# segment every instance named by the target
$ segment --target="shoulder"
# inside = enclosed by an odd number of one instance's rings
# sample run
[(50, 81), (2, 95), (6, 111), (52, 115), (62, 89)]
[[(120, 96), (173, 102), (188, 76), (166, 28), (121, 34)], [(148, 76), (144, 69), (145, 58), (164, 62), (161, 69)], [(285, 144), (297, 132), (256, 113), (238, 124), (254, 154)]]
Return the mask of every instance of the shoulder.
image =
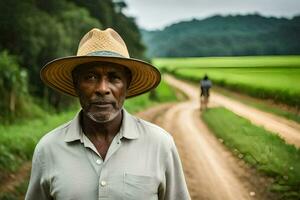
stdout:
[(51, 149), (51, 148), (55, 148), (55, 147), (63, 142), (64, 142), (64, 138), (66, 133), (66, 131), (70, 125), (71, 121), (68, 122), (63, 124), (59, 126), (47, 133), (40, 139), (35, 148), (35, 151), (39, 152), (43, 152), (45, 150), (47, 151)]

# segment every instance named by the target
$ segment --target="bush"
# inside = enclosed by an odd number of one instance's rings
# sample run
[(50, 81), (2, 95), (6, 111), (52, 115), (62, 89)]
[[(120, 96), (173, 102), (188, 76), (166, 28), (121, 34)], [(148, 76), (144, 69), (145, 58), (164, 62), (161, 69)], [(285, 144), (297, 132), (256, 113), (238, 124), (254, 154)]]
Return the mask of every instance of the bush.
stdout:
[(18, 64), (18, 60), (16, 56), (9, 55), (7, 51), (2, 51), (4, 52), (0, 52), (0, 92), (3, 96), (0, 102), (0, 106), (1, 112), (0, 117), (0, 121), (4, 123), (9, 123), (17, 119), (31, 117), (41, 114), (41, 110), (38, 106), (34, 105), (33, 101), (28, 92), (28, 79), (26, 70), (20, 68)]

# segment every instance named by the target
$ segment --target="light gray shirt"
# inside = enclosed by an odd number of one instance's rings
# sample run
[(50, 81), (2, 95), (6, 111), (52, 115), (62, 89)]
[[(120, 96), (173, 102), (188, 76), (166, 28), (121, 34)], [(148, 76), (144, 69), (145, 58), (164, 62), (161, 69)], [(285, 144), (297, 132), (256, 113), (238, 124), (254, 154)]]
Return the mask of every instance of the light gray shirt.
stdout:
[(79, 122), (80, 118), (80, 113), (71, 121), (59, 127), (47, 134), (40, 140), (35, 149), (32, 162), (32, 168), (30, 181), (25, 200), (44, 200), (48, 199), (65, 200), (94, 200), (98, 199), (113, 200), (185, 200), (190, 199), (180, 161), (172, 136), (164, 130), (155, 125), (132, 116), (123, 109), (123, 120), (120, 130), (113, 140), (108, 150), (105, 160), (103, 160), (92, 143), (83, 133)]

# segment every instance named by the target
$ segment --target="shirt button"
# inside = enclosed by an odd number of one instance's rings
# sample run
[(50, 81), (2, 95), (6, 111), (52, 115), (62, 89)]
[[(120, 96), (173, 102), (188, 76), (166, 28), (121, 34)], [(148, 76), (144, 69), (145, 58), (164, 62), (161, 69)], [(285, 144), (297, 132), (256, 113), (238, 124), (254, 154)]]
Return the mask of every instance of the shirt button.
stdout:
[(107, 185), (106, 181), (101, 181), (100, 185), (103, 187)]
[(100, 165), (102, 162), (99, 158), (98, 160), (97, 158), (96, 163)]

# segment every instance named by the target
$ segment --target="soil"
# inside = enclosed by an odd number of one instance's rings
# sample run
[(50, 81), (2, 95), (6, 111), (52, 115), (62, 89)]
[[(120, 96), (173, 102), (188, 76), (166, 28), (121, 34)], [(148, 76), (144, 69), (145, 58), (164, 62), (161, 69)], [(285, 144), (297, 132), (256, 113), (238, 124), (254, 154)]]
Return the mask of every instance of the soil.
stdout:
[(18, 171), (17, 173), (13, 173), (7, 174), (6, 175), (1, 181), (0, 188), (0, 194), (9, 193), (14, 191), (16, 187), (26, 179), (30, 176), (29, 175), (31, 168), (31, 162), (25, 162)]

